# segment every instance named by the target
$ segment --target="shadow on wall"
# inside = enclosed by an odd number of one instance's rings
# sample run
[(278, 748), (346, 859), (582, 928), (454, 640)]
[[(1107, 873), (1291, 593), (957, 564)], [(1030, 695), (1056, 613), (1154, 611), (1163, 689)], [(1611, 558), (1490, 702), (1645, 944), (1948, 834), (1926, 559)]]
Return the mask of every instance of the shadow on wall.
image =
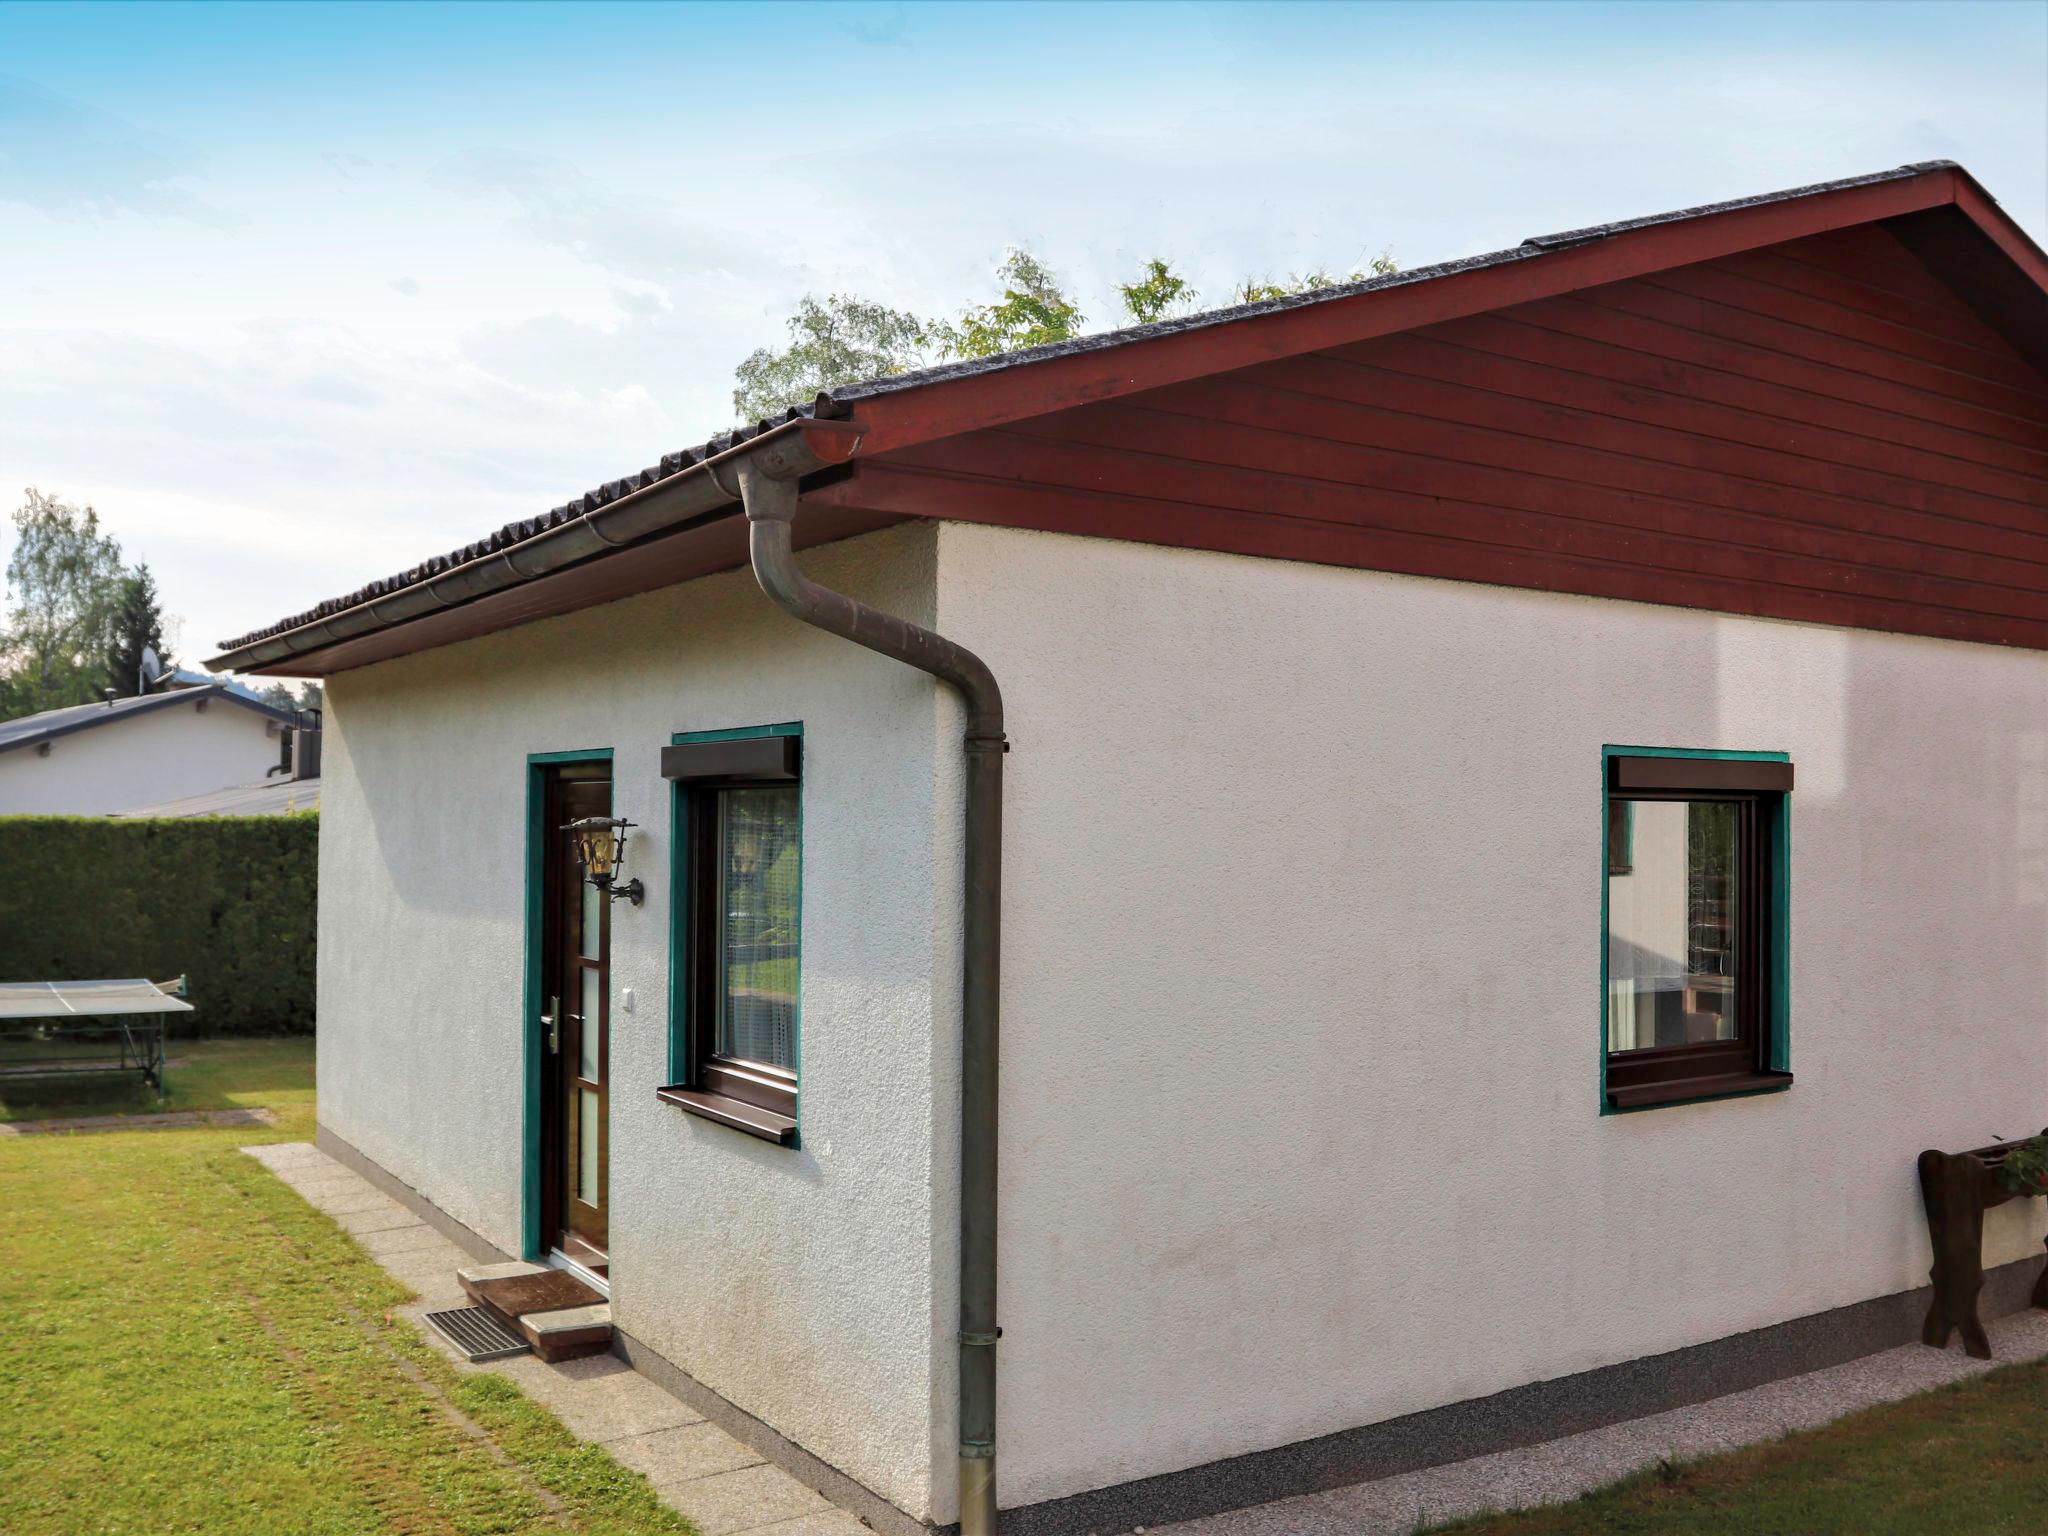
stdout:
[[(1861, 1091), (1867, 1102), (1926, 1115), (1906, 1131), (1921, 1146), (1959, 1149), (2048, 1124), (2048, 1093), (2035, 1072), (2016, 1071), (2015, 1046), (2032, 1026), (2015, 1015), (2014, 1000), (2032, 997), (2046, 1009), (2039, 979), (2048, 974), (2048, 731), (2015, 727), (2048, 718), (2048, 694), (2038, 653), (1972, 645), (1967, 666), (1957, 644), (1930, 639), (1725, 620), (1719, 626), (1717, 670), (1721, 730), (1734, 744), (1791, 747), (1800, 780), (1792, 798), (1793, 976), (1792, 1048), (1795, 1070), (1815, 1092)], [(1845, 1189), (1868, 1183), (1919, 1211), (1918, 1188), (1909, 1158), (1894, 1167), (1838, 1167)], [(1879, 1005), (1855, 1017), (1826, 1013), (1830, 975), (1846, 974)], [(2040, 1235), (2041, 1213), (2022, 1201), (1991, 1215), (2009, 1242), (2032, 1244)], [(1909, 1084), (1889, 1043), (1911, 1041), (1911, 1060), (1947, 1081)], [(1825, 892), (1801, 881), (1822, 849), (1836, 878)], [(1813, 1146), (1814, 1157), (1847, 1159), (1855, 1149), (1839, 1144)], [(1900, 1260), (1909, 1272), (1925, 1266), (1918, 1238)]]

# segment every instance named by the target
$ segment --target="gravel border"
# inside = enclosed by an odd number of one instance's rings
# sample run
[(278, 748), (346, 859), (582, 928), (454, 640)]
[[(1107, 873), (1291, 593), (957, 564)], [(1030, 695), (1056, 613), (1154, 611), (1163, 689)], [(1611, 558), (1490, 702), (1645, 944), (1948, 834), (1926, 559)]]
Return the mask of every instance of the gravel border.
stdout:
[(1157, 1536), (1409, 1536), (1424, 1526), (1479, 1514), (1564, 1502), (1665, 1460), (1689, 1460), (1774, 1440), (1791, 1431), (1816, 1428), (1859, 1410), (1902, 1399), (2011, 1364), (2048, 1357), (2048, 1312), (2026, 1311), (1988, 1322), (1997, 1359), (1981, 1362), (1963, 1354), (1958, 1343), (1940, 1351), (1915, 1343), (1673, 1410), (1530, 1446), (1355, 1485), (1149, 1529)]

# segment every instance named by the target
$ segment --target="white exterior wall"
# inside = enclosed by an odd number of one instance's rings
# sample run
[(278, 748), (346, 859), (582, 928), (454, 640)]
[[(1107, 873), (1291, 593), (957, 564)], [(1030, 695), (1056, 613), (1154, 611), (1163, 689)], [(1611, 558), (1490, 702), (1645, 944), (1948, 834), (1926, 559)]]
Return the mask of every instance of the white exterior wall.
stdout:
[[(1004, 1504), (1021, 1504), (1209, 1461), (1726, 1335), (1923, 1284), (1929, 1259), (1913, 1166), (1922, 1147), (1960, 1148), (2048, 1123), (2040, 1056), (2048, 961), (2048, 658), (2035, 653), (949, 523), (941, 536), (939, 620), (1001, 679), (1009, 711), (1002, 1092), (1000, 1461)], [(1598, 1112), (1602, 743), (1784, 750), (1793, 756), (1790, 1092), (1603, 1118)], [(1987, 1262), (2039, 1255), (2044, 1215), (2029, 1201), (1990, 1214)]]
[[(2048, 1122), (2036, 1056), (2048, 982), (2048, 658), (2032, 653), (953, 524), (892, 530), (805, 556), (816, 577), (943, 628), (992, 663), (1010, 706), (1005, 900), (1000, 1461), (1004, 1504), (1017, 1505), (1193, 1465), (1738, 1332), (1923, 1284), (1928, 1261), (1912, 1158)], [(519, 1246), (525, 755), (608, 745), (648, 904), (614, 921), (612, 1243), (619, 1324), (751, 1413), (917, 1516), (953, 1519), (959, 796), (958, 707), (916, 674), (786, 620), (738, 572), (330, 679), (323, 783), (320, 1089), (322, 1122), (504, 1248)], [(1780, 749), (1793, 756), (1792, 1091), (1606, 1118), (1598, 1113), (1602, 743)], [(667, 1051), (668, 809), (655, 758), (673, 730), (805, 722), (801, 1152), (771, 1148), (656, 1103)], [(1987, 1261), (2038, 1254), (2043, 1216), (2030, 1202), (1991, 1214)]]
[(211, 697), (203, 711), (193, 702), (160, 707), (53, 738), (46, 757), (31, 745), (0, 754), (0, 815), (104, 815), (261, 780), (281, 760), (275, 721), (259, 712)]
[[(327, 684), (319, 967), (319, 1098), (322, 1123), (505, 1250), (521, 1248), (523, 911), (528, 753), (613, 747), (615, 813), (635, 821), (627, 868), (648, 886), (644, 907), (614, 906), (609, 1225), (617, 1324), (774, 1428), (916, 1515), (927, 1513), (933, 1476), (932, 1362), (955, 1325), (934, 1291), (932, 1204), (939, 1160), (952, 1161), (954, 1123), (934, 1124), (934, 1047), (957, 1034), (957, 941), (937, 930), (933, 892), (957, 882), (957, 817), (934, 809), (958, 775), (936, 745), (943, 704), (915, 673), (801, 626), (774, 609), (745, 573), (729, 574), (332, 677)], [(670, 806), (657, 756), (674, 731), (804, 722), (801, 1151), (774, 1147), (655, 1101), (668, 1056)], [(819, 577), (911, 616), (931, 617), (936, 533), (905, 527), (807, 556)]]

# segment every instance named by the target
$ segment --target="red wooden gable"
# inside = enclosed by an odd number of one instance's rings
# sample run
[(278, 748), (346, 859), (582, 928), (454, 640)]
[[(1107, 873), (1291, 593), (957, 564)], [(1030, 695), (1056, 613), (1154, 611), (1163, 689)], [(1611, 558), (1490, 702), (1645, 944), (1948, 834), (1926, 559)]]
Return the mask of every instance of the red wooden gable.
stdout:
[(1863, 224), (897, 448), (860, 456), (854, 476), (807, 499), (844, 511), (973, 521), (2048, 649), (2048, 380), (1885, 227)]
[[(1959, 166), (1937, 164), (1557, 237), (1307, 302), (1283, 303), (834, 392), (789, 431), (830, 432), (851, 462), (806, 484), (798, 540), (813, 544), (916, 517), (962, 520), (2048, 650), (2048, 260)], [(317, 624), (280, 630), (291, 653), (252, 670), (296, 676), (343, 670), (745, 564), (744, 524), (732, 507), (656, 537), (439, 612), (328, 642)], [(716, 441), (634, 495), (654, 495), (699, 474)]]

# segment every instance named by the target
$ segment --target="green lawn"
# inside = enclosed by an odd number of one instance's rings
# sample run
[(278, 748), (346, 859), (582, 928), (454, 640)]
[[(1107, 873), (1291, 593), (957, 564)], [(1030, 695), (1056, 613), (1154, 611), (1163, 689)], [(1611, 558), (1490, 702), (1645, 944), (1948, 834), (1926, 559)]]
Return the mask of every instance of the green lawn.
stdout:
[[(227, 1038), (211, 1040), (172, 1040), (166, 1045), (169, 1059), (189, 1063), (166, 1072), (166, 1097), (160, 1101), (149, 1087), (129, 1077), (55, 1077), (10, 1081), (0, 1076), (0, 1123), (33, 1119), (245, 1107), (311, 1108), (314, 1097), (314, 1039), (310, 1036), (275, 1038)], [(37, 1054), (56, 1055), (64, 1048), (60, 1043), (37, 1048)]]
[[(0, 1531), (12, 1536), (203, 1532), (234, 1536), (523, 1532), (688, 1533), (641, 1479), (570, 1435), (501, 1376), (458, 1374), (388, 1310), (409, 1296), (335, 1226), (237, 1148), (259, 1141), (308, 1139), (312, 1129), (312, 1054), (309, 1040), (227, 1040), (174, 1046), (192, 1065), (173, 1073), (171, 1108), (274, 1107), (277, 1127), (0, 1138), (0, 1209), (9, 1213), (5, 1263), (0, 1268)], [(1753, 1449), (1648, 1473), (1567, 1505), (1442, 1527), (1461, 1536), (1976, 1536), (2048, 1530), (2048, 1365), (2020, 1365)], [(106, 1094), (0, 1105), (5, 1118), (156, 1109), (153, 1095)]]
[(1459, 1536), (1936, 1536), (1985, 1536), (2048, 1532), (2048, 1364), (2030, 1362), (1855, 1415), (1833, 1425), (1695, 1463), (1668, 1464), (1567, 1504), (1440, 1527)]
[(213, 1536), (338, 1536), (342, 1533), (682, 1533), (690, 1528), (601, 1450), (578, 1442), (501, 1376), (458, 1374), (389, 1309), (410, 1297), (335, 1226), (238, 1148), (257, 1141), (306, 1139), (312, 1134), (310, 1041), (237, 1041), (176, 1048), (195, 1065), (173, 1076), (175, 1109), (267, 1104), (282, 1111), (276, 1128), (0, 1138), (0, 1205), (8, 1221), (0, 1300), (0, 1530), (12, 1536), (203, 1532)]

